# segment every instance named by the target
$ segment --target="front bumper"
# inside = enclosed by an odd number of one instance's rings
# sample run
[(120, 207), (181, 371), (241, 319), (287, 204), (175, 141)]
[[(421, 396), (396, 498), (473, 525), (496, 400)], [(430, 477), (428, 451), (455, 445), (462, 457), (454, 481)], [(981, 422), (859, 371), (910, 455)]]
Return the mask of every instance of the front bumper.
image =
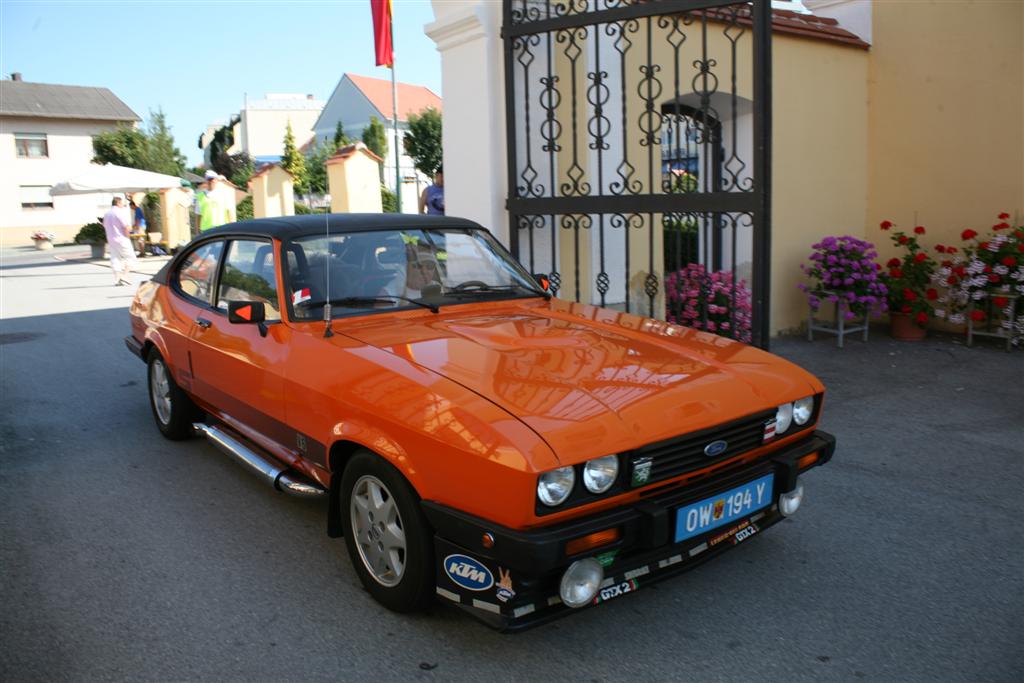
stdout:
[[(505, 631), (516, 631), (562, 616), (571, 611), (559, 599), (559, 581), (564, 570), (576, 559), (596, 556), (606, 570), (602, 594), (614, 597), (691, 568), (718, 555), (737, 543), (735, 532), (752, 525), (756, 528), (739, 536), (745, 538), (782, 520), (777, 504), (779, 495), (794, 490), (801, 473), (830, 461), (836, 445), (834, 436), (818, 430), (801, 440), (744, 467), (722, 473), (711, 480), (687, 486), (654, 486), (648, 499), (623, 507), (535, 530), (521, 531), (503, 527), (427, 500), (421, 504), (435, 531), (437, 594), (460, 605), (490, 625)], [(673, 522), (676, 509), (769, 474), (774, 474), (772, 504), (743, 519), (675, 544)], [(614, 526), (622, 532), (617, 542), (577, 555), (566, 555), (567, 542)], [(459, 570), (466, 575), (452, 578), (445, 561), (454, 556)], [(816, 452), (819, 458), (801, 470), (797, 461)], [(482, 540), (486, 533), (493, 537), (493, 546), (485, 549)]]

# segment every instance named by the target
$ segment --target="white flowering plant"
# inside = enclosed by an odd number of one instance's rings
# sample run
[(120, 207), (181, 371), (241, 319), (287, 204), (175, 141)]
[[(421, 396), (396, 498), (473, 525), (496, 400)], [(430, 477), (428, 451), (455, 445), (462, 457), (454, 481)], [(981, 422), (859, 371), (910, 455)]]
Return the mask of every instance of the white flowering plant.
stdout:
[[(974, 323), (996, 323), (1009, 334), (1014, 345), (1024, 344), (1024, 225), (1012, 226), (1009, 213), (1001, 213), (991, 233), (983, 236), (971, 228), (961, 232), (962, 247), (938, 245), (934, 248), (946, 257), (932, 276), (933, 283), (946, 289), (937, 301), (943, 308), (936, 308), (936, 317), (945, 317), (954, 324), (963, 324), (969, 315)], [(1020, 297), (1015, 312), (1011, 297)]]

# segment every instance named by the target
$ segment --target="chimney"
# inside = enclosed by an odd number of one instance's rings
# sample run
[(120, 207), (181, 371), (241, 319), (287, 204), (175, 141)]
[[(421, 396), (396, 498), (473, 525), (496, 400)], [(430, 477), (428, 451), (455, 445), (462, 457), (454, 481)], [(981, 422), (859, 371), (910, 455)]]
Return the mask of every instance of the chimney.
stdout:
[(11, 80), (19, 82), (22, 81), (22, 74), (19, 72), (15, 72), (11, 74)]

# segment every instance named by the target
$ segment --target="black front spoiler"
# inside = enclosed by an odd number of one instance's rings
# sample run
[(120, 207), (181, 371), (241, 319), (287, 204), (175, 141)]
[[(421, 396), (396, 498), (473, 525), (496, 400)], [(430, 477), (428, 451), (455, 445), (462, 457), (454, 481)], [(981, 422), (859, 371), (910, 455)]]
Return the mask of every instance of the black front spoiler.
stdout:
[(124, 337), (125, 345), (134, 355), (144, 362), (148, 361), (142, 354), (143, 344), (136, 339), (131, 335)]
[[(575, 560), (595, 556), (605, 567), (605, 585), (614, 597), (694, 567), (738, 544), (735, 534), (752, 525), (739, 538), (747, 538), (783, 519), (777, 508), (779, 495), (794, 490), (801, 473), (831, 460), (835, 447), (834, 436), (817, 430), (808, 437), (754, 463), (690, 486), (653, 486), (654, 495), (636, 504), (539, 529), (523, 531), (503, 527), (430, 501), (422, 502), (425, 514), (436, 531), (435, 544), (438, 594), (464, 607), (490, 625), (505, 631), (518, 631), (570, 613), (559, 597), (558, 584), (564, 570)], [(707, 498), (768, 474), (774, 474), (773, 503), (747, 518), (676, 544), (672, 535), (674, 511), (681, 506)], [(619, 541), (575, 556), (566, 555), (566, 544), (571, 540), (613, 527), (621, 530)], [(451, 557), (460, 557), (458, 567), (471, 575), (470, 580), (449, 574)], [(800, 458), (817, 452), (818, 460), (801, 471), (797, 465)], [(484, 548), (483, 539), (486, 533), (494, 540), (492, 548)]]

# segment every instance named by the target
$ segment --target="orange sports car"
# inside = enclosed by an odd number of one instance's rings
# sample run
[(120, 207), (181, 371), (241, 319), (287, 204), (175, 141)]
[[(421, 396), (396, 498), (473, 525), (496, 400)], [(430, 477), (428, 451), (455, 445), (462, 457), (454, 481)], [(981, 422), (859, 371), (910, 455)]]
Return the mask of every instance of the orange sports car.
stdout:
[(815, 377), (781, 358), (729, 339), (643, 317), (553, 298), (544, 280), (527, 273), (485, 229), (470, 221), (434, 216), (354, 215), (306, 216), (246, 221), (204, 232), (140, 288), (131, 306), (128, 348), (148, 365), (149, 395), (157, 427), (170, 440), (199, 434), (283, 492), (327, 499), (327, 534), (343, 537), (356, 572), (367, 590), (386, 607), (402, 612), (422, 608), (440, 595), (500, 629), (515, 630), (622, 595), (716, 556), (796, 511), (802, 502), (804, 472), (831, 459), (835, 438), (817, 429), (824, 388)]

